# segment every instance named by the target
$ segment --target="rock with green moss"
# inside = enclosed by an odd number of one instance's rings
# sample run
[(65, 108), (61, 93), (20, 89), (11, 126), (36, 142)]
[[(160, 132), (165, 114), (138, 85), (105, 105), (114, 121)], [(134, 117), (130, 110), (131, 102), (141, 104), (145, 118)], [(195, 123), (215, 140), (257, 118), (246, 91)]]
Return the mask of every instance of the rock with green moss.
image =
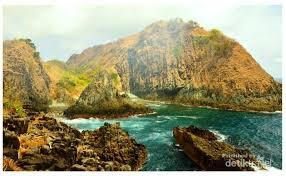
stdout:
[(130, 99), (126, 93), (121, 91), (121, 84), (119, 80), (119, 76), (114, 73), (110, 73), (106, 70), (102, 70), (97, 73), (91, 83), (84, 89), (76, 103), (63, 112), (67, 116), (73, 118), (79, 118), (77, 117), (86, 118), (92, 117), (105, 118), (127, 117), (135, 114), (144, 114), (152, 112), (152, 110), (141, 103), (135, 102)]

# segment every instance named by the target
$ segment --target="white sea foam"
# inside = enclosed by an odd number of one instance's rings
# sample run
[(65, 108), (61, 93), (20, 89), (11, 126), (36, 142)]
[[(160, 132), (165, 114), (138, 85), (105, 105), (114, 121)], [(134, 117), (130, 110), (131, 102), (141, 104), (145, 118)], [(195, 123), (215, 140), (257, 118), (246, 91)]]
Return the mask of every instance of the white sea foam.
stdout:
[(266, 167), (267, 171), (280, 171), (282, 170), (277, 168), (270, 166), (272, 167)]
[(163, 105), (157, 104), (148, 104), (148, 106), (155, 107), (161, 107)]
[(63, 119), (59, 119), (65, 123), (70, 124), (80, 124), (89, 123), (90, 121), (90, 119), (79, 118), (75, 119), (67, 119), (61, 118)]
[(255, 166), (250, 166), (256, 171), (268, 171), (275, 172), (279, 171), (278, 172), (282, 170), (277, 168), (276, 168), (272, 166), (267, 166), (263, 165), (263, 167), (267, 170), (261, 169), (261, 168), (254, 165)]
[(197, 119), (200, 117), (194, 116), (180, 115), (176, 116), (178, 115), (172, 116), (162, 115), (160, 116), (156, 116), (159, 118), (163, 118), (168, 120), (180, 118), (188, 118), (193, 119)]
[(173, 142), (170, 142), (170, 138), (171, 134), (170, 133), (172, 132), (152, 132), (154, 133), (150, 133), (147, 137), (140, 141), (146, 142), (149, 141), (156, 141), (161, 143), (165, 143), (168, 144)]
[(282, 113), (282, 111), (278, 111), (270, 112), (266, 111), (262, 111), (259, 113), (270, 114), (278, 114)]
[(211, 130), (209, 131), (213, 132), (218, 139), (218, 141), (225, 141), (227, 138), (227, 136), (222, 134), (219, 132), (215, 130)]
[(197, 119), (200, 117), (194, 116), (177, 116), (175, 117), (184, 118)]

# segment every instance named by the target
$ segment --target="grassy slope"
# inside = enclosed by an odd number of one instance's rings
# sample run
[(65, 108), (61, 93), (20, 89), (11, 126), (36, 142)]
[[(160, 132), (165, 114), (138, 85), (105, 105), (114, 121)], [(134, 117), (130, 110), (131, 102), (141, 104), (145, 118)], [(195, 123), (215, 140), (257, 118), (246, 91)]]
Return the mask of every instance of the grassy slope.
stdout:
[(82, 69), (72, 69), (68, 68), (64, 62), (59, 61), (55, 60), (52, 60), (45, 63), (44, 62), (44, 66), (48, 74), (51, 79), (51, 88), (50, 95), (52, 98), (54, 100), (61, 103), (65, 103), (70, 104), (74, 102), (79, 96), (83, 89), (87, 86), (91, 79), (92, 74), (83, 72), (84, 68)]

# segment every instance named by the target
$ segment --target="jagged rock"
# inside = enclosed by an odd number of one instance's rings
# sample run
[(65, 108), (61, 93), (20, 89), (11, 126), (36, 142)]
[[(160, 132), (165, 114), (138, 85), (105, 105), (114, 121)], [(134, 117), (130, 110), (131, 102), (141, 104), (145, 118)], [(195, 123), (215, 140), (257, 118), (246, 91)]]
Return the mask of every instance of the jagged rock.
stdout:
[(40, 153), (45, 154), (45, 155), (49, 154), (51, 150), (50, 149), (49, 145), (42, 145), (40, 148)]
[(55, 170), (53, 171), (74, 170), (103, 171), (106, 170), (137, 170), (141, 168), (147, 157), (147, 151), (143, 145), (137, 144), (135, 140), (130, 138), (126, 132), (122, 130), (119, 123), (111, 124), (106, 123), (100, 128), (94, 131), (83, 131), (82, 133), (77, 130), (70, 127), (65, 124), (47, 116), (40, 116), (30, 120), (27, 132), (22, 134), (19, 136), (12, 131), (4, 129), (3, 136), (3, 152), (5, 157), (11, 158), (15, 161), (15, 165), (23, 170), (36, 171)]
[(18, 149), (16, 149), (8, 147), (3, 147), (3, 155), (10, 158), (14, 160), (17, 160), (18, 158)]
[(25, 117), (21, 118), (22, 117), (12, 116), (8, 115), (10, 116), (4, 116), (3, 121), (3, 128), (6, 128), (8, 130), (13, 131), (17, 134), (19, 135), (27, 132), (28, 125), (29, 121), (29, 118)]
[(16, 134), (12, 131), (11, 131), (4, 129), (3, 132), (3, 145), (4, 147), (8, 147), (14, 149), (19, 149), (20, 143), (18, 138)]
[[(96, 153), (97, 157), (95, 157), (96, 163), (98, 170), (102, 167), (97, 166), (99, 165), (103, 166), (104, 170), (122, 170), (121, 166), (128, 164), (131, 168), (131, 170), (137, 170), (141, 168), (145, 161), (147, 157), (147, 151), (143, 145), (137, 144), (135, 140), (129, 138), (128, 134), (120, 128), (120, 123), (110, 124), (106, 123), (97, 130), (93, 131), (83, 131), (82, 145), (78, 148), (78, 153), (77, 157), (82, 161), (85, 158), (89, 159), (90, 156), (94, 156), (94, 153), (91, 152), (91, 149), (97, 152)], [(95, 164), (89, 164), (85, 163), (85, 166), (91, 166)], [(128, 170), (127, 166), (123, 167)]]
[[(265, 169), (257, 159), (247, 150), (237, 148), (228, 144), (224, 142), (218, 141), (214, 134), (208, 130), (199, 128), (194, 126), (191, 126), (187, 128), (181, 128), (177, 127), (173, 129), (173, 135), (176, 141), (184, 151), (185, 154), (200, 167), (204, 170), (208, 170), (225, 171), (223, 170), (254, 171), (254, 166), (247, 164), (254, 164), (255, 167), (261, 170)], [(230, 165), (230, 163), (235, 163), (235, 165)], [(244, 163), (246, 165), (241, 165)]]

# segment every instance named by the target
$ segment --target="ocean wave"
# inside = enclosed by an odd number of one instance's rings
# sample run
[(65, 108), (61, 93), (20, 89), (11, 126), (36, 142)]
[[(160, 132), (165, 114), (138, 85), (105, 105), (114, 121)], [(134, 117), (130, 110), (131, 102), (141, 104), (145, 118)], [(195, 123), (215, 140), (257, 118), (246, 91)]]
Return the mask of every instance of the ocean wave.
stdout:
[(184, 118), (197, 119), (200, 117), (194, 116), (176, 116), (174, 117)]
[(80, 118), (74, 119), (59, 118), (59, 120), (63, 121), (64, 123), (71, 124), (81, 124), (90, 123), (91, 119)]
[(163, 107), (167, 107), (166, 106), (165, 104), (158, 104), (150, 103), (146, 106), (157, 108)]
[(159, 118), (163, 118), (169, 120), (174, 120), (178, 118), (185, 118), (196, 119), (200, 118), (198, 116), (194, 116), (180, 115), (169, 116), (165, 115), (156, 116)]
[(152, 142), (157, 141), (155, 142), (170, 144), (168, 143), (173, 143), (170, 140), (171, 132), (167, 131), (169, 132), (155, 132), (151, 133), (145, 138), (140, 140), (140, 141), (145, 142), (151, 141)]
[(260, 113), (269, 114), (281, 114), (283, 112), (281, 111), (276, 111), (272, 112), (264, 111), (260, 111)]
[(224, 135), (219, 132), (215, 130), (211, 130), (209, 131), (213, 132), (218, 139), (218, 141), (225, 141), (226, 140), (228, 136)]

